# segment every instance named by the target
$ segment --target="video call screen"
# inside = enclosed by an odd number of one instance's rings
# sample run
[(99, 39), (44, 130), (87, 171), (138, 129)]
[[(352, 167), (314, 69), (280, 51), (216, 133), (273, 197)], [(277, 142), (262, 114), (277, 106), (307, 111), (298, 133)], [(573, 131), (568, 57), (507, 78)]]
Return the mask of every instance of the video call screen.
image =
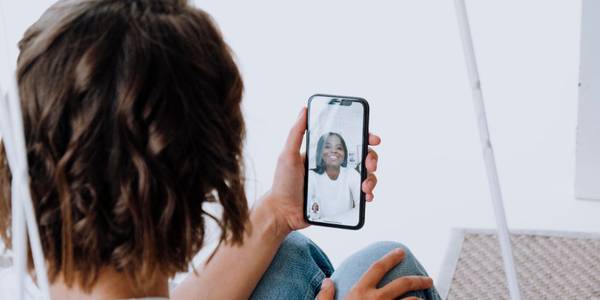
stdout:
[(349, 226), (356, 226), (360, 219), (361, 195), (361, 172), (363, 157), (363, 146), (364, 106), (360, 101), (351, 99), (326, 96), (314, 96), (311, 100), (309, 105), (307, 154), (308, 152), (307, 200), (306, 213), (309, 220), (315, 222), (335, 224)]

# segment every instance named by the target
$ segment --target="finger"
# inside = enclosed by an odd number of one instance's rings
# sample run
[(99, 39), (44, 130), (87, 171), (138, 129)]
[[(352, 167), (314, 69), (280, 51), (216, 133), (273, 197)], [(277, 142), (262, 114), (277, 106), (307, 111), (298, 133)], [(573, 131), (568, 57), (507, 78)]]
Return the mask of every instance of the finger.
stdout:
[(403, 260), (404, 256), (404, 252), (400, 247), (391, 251), (381, 258), (372, 264), (369, 268), (361, 278), (357, 284), (362, 286), (368, 288), (374, 287), (383, 277), (386, 273)]
[(428, 289), (433, 286), (433, 282), (430, 277), (422, 276), (405, 276), (396, 279), (379, 289), (382, 294), (384, 298), (395, 298), (412, 291), (416, 291)]
[(370, 194), (366, 194), (365, 196), (365, 200), (368, 202), (372, 202), (374, 199), (374, 194), (372, 193)]
[(323, 282), (322, 281), (321, 289), (316, 298), (318, 300), (333, 300), (335, 295), (335, 288), (333, 282), (330, 278), (325, 278)]
[(366, 179), (363, 181), (362, 185), (362, 189), (365, 194), (372, 194), (373, 191), (377, 184), (377, 178), (375, 174), (371, 173), (369, 174), (368, 174)]
[(368, 153), (366, 159), (365, 166), (367, 170), (367, 172), (375, 172), (377, 168), (378, 159), (378, 155), (376, 151), (369, 147), (368, 149)]
[(290, 130), (288, 136), (284, 150), (284, 152), (297, 154), (299, 152), (302, 142), (306, 128), (306, 109), (307, 108), (303, 107), (298, 116), (296, 121)]
[(369, 140), (369, 145), (375, 146), (380, 144), (381, 143), (381, 139), (378, 135), (371, 133), (369, 133), (368, 142)]

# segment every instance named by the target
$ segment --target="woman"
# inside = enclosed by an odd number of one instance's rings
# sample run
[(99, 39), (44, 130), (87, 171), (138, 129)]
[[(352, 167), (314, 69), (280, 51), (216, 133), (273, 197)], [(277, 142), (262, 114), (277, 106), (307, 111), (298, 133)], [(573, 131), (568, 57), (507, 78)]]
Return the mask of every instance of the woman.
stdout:
[(361, 180), (360, 175), (355, 169), (347, 167), (348, 157), (348, 151), (346, 143), (341, 135), (333, 132), (322, 134), (317, 143), (317, 147), (315, 156), (316, 166), (309, 174), (309, 190), (308, 194), (313, 204), (312, 210), (314, 211), (316, 206), (319, 218), (326, 218), (331, 219), (338, 218), (356, 207), (349, 219), (352, 220), (358, 220), (358, 207), (360, 199), (360, 188)]
[[(21, 98), (32, 196), (48, 271), (53, 299), (106, 299), (156, 297), (178, 299), (303, 299), (307, 298), (332, 299), (334, 294), (362, 299), (385, 296), (390, 299), (415, 290), (422, 298), (433, 294), (432, 283), (410, 252), (397, 243), (379, 244), (358, 253), (353, 262), (335, 272), (324, 254), (309, 240), (294, 231), (307, 227), (302, 216), (303, 158), (299, 151), (306, 126), (306, 111), (302, 108), (279, 158), (272, 189), (249, 211), (244, 194), (242, 147), (245, 129), (240, 105), (243, 85), (238, 69), (227, 46), (208, 15), (180, 0), (64, 0), (53, 5), (27, 31), (19, 44), (20, 50), (16, 75)], [(203, 246), (206, 218), (215, 218), (222, 230), (220, 244), (208, 263), (198, 268), (173, 290), (168, 289), (168, 279), (177, 272), (186, 271), (192, 258)], [(0, 184), (0, 221), (10, 217), (10, 175), (4, 159), (0, 159)], [(363, 191), (372, 197), (375, 181), (376, 156), (374, 152), (367, 159), (368, 179), (362, 183)], [(216, 201), (224, 209), (218, 219), (204, 211), (203, 204)], [(0, 232), (6, 244), (10, 244), (9, 223), (0, 222)], [(379, 138), (371, 135), (369, 144), (378, 145)]]

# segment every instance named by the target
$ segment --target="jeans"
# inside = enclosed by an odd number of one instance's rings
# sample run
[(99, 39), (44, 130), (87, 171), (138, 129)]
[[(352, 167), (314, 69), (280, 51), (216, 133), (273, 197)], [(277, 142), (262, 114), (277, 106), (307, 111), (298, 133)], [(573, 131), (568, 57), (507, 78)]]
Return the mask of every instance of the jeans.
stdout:
[[(331, 277), (335, 286), (335, 299), (343, 299), (353, 286), (370, 266), (374, 262), (395, 248), (403, 248), (405, 252), (405, 257), (403, 261), (387, 273), (377, 286), (382, 286), (399, 277), (410, 275), (428, 275), (424, 269), (412, 254), (408, 248), (396, 242), (377, 242), (350, 256), (335, 271), (331, 263), (323, 251), (309, 239), (297, 232), (292, 232), (283, 242), (270, 265), (253, 292), (251, 299), (270, 300), (274, 299), (307, 300), (314, 300), (319, 291), (321, 283), (325, 277)], [(441, 299), (434, 287), (430, 289), (412, 292), (406, 294), (401, 297), (414, 296), (424, 299)]]

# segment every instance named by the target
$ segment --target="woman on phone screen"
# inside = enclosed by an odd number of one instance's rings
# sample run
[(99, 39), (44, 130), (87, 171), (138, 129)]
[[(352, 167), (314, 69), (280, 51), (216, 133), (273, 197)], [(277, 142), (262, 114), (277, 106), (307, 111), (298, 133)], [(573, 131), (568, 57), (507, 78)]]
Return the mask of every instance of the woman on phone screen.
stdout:
[(361, 180), (360, 175), (355, 169), (348, 167), (348, 148), (344, 139), (340, 134), (333, 132), (329, 132), (322, 135), (317, 142), (316, 155), (315, 153), (316, 166), (309, 174), (309, 193), (312, 203), (317, 203), (319, 208), (319, 213), (321, 218), (330, 218), (347, 212), (355, 208), (357, 213), (360, 199), (360, 184)]

